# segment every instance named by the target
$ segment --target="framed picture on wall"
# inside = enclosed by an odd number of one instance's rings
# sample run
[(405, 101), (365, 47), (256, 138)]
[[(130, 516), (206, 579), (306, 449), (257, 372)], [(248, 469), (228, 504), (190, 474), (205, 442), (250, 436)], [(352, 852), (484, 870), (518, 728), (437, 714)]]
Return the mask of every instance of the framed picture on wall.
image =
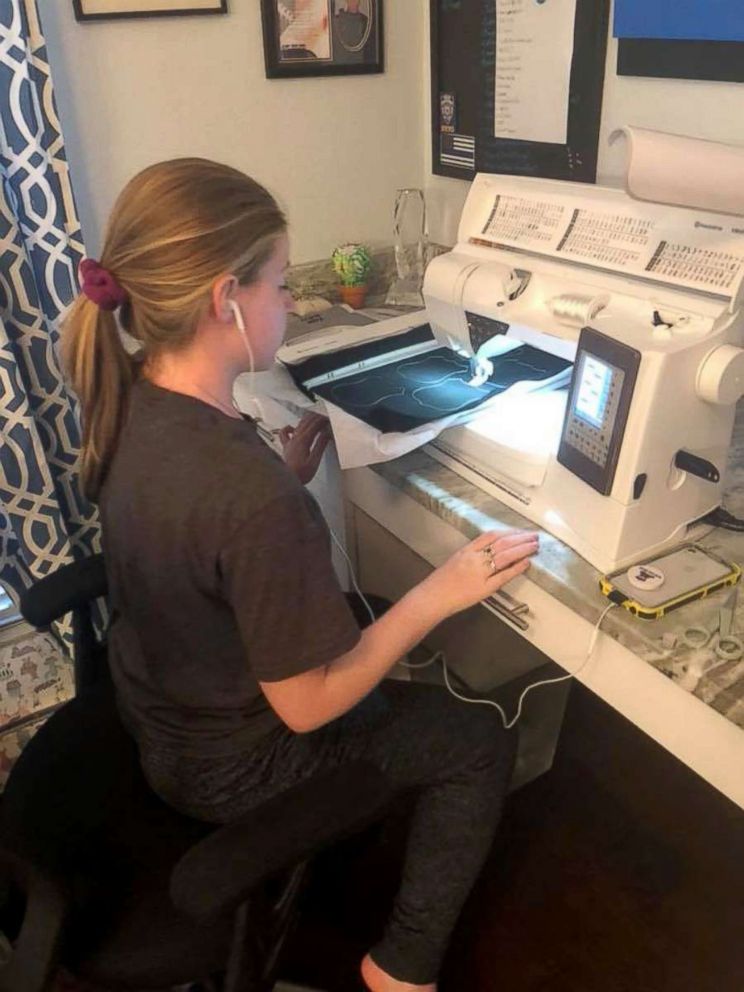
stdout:
[(227, 0), (73, 0), (74, 15), (78, 21), (90, 21), (114, 18), (143, 17), (195, 14), (222, 14), (227, 12)]
[(261, 0), (266, 76), (270, 78), (377, 73), (383, 72), (383, 0)]

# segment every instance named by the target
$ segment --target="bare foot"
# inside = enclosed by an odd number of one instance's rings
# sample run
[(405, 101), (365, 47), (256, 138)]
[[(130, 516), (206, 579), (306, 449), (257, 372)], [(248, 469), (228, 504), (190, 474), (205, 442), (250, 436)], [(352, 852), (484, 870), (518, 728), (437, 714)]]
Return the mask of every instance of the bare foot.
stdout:
[(370, 992), (436, 992), (436, 984), (421, 985), (404, 982), (395, 979), (382, 970), (371, 958), (369, 954), (362, 960), (361, 971), (362, 977)]

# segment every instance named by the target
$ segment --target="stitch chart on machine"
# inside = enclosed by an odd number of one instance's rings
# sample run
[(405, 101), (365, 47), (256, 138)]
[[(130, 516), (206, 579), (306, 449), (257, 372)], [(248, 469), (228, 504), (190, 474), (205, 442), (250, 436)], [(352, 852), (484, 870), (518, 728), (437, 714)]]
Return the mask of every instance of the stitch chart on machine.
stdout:
[(567, 361), (524, 344), (494, 360), (493, 374), (480, 385), (470, 386), (471, 371), (468, 359), (445, 348), (438, 349), (384, 366), (361, 371), (342, 380), (316, 386), (314, 392), (343, 410), (384, 433), (410, 430), (443, 417), (465, 412), (476, 407), (521, 381), (538, 381), (551, 379), (570, 365)]

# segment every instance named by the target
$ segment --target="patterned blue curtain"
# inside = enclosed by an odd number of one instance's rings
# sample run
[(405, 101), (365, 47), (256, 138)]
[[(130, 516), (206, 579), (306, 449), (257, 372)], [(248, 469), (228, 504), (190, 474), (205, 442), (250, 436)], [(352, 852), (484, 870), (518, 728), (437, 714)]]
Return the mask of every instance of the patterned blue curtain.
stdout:
[(77, 266), (84, 253), (61, 131), (54, 100), (50, 69), (35, 0), (0, 0), (0, 173), (3, 179), (0, 200), (0, 581), (15, 592), (68, 561), (98, 549), (99, 528), (96, 512), (80, 495), (75, 468), (80, 439), (77, 406), (64, 384), (58, 359), (59, 325), (76, 293)]

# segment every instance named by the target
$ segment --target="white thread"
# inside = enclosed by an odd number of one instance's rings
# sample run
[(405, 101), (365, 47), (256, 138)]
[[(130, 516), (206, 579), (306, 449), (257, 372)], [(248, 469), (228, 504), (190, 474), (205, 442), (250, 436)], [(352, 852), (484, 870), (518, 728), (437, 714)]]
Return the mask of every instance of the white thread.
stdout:
[(419, 405), (438, 412), (450, 412), (459, 411), (462, 407), (464, 402), (472, 402), (470, 398), (465, 401), (461, 400), (453, 405), (449, 403), (445, 406), (439, 406), (431, 399), (420, 399), (419, 394), (436, 388), (447, 382), (454, 382), (458, 383), (467, 389), (471, 389), (477, 395), (483, 395), (483, 387), (470, 385), (466, 380), (467, 372), (460, 369), (455, 372), (449, 373), (438, 381), (421, 385), (411, 391), (411, 398)]
[(332, 398), (347, 405), (356, 408), (371, 408), (391, 398), (405, 396), (405, 387), (397, 387), (399, 391), (383, 395), (372, 401), (364, 400), (360, 402), (356, 402), (352, 399), (343, 399), (342, 390), (351, 390), (353, 396), (353, 391), (359, 386), (367, 382), (379, 381), (384, 383), (384, 379), (380, 376), (372, 375), (360, 380), (357, 380), (350, 383), (341, 383), (337, 385), (333, 385), (331, 391)]
[(562, 323), (573, 325), (585, 325), (592, 321), (609, 304), (609, 296), (605, 294), (593, 296), (578, 294), (565, 294), (551, 298), (548, 302), (548, 306), (553, 316)]
[[(401, 364), (398, 369), (398, 373), (403, 380), (422, 385), (436, 385), (436, 382), (432, 382), (425, 377), (423, 380), (415, 378), (415, 371), (418, 366), (426, 366), (431, 363), (426, 355), (423, 359), (414, 360), (410, 360)], [(442, 357), (437, 359), (444, 365), (454, 366), (455, 372), (461, 373), (463, 370), (461, 362), (457, 362), (452, 358)], [(444, 381), (453, 374), (452, 370), (444, 373), (442, 378), (438, 381)], [(414, 375), (407, 375), (408, 370), (414, 370)]]

